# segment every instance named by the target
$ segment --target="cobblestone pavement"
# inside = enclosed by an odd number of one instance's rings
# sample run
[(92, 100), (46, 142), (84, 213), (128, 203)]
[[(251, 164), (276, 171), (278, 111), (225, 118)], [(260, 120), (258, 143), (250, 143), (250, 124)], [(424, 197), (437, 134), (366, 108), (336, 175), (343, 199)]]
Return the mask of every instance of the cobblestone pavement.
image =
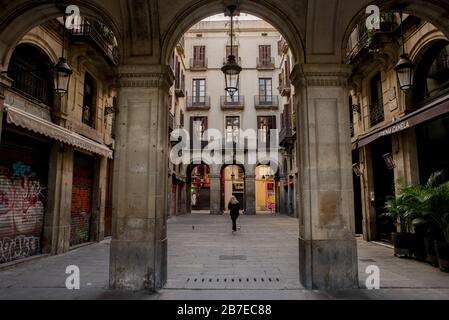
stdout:
[[(242, 230), (235, 235), (231, 234), (229, 217), (217, 216), (194, 215), (174, 218), (169, 221), (168, 282), (166, 288), (155, 294), (111, 291), (107, 289), (109, 265), (109, 240), (73, 250), (67, 254), (28, 261), (10, 268), (0, 270), (0, 299), (185, 299), (189, 300), (204, 299), (221, 299), (228, 300), (251, 299), (257, 300), (280, 299), (449, 299), (449, 273), (443, 273), (429, 265), (412, 260), (394, 258), (392, 249), (358, 240), (359, 256), (359, 274), (361, 287), (364, 287), (367, 266), (376, 264), (381, 270), (381, 290), (369, 290), (363, 289), (332, 292), (311, 291), (303, 289), (298, 280), (298, 228), (296, 219), (282, 216), (243, 216), (239, 221)], [(65, 288), (65, 270), (68, 265), (78, 265), (81, 271), (81, 290), (70, 291)]]

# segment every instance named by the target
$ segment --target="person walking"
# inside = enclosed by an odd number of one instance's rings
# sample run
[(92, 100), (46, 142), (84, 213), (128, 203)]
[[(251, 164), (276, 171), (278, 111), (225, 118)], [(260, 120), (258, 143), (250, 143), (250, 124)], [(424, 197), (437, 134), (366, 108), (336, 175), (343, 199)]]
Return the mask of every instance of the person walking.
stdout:
[(236, 197), (234, 196), (232, 196), (228, 205), (228, 210), (230, 211), (230, 215), (232, 220), (233, 226), (232, 224), (233, 235), (236, 231), (237, 233), (237, 220), (240, 214), (240, 204)]

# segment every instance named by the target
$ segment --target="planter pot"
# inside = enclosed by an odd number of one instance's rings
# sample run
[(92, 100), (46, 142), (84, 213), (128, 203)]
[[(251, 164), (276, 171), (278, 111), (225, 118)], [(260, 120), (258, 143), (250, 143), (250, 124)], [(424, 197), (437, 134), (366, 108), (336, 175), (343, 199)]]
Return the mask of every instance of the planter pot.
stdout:
[(449, 271), (449, 242), (445, 242), (435, 241), (435, 248), (437, 255), (438, 261), (440, 268), (441, 271)]
[(437, 267), (439, 266), (438, 261), (438, 259), (435, 248), (435, 241), (431, 238), (426, 237), (424, 238), (424, 242), (426, 253), (426, 261), (432, 265), (432, 266)]
[(418, 261), (422, 261), (422, 262), (426, 261), (427, 254), (426, 252), (425, 245), (424, 236), (420, 235), (415, 235), (415, 256)]
[(415, 251), (415, 238), (413, 234), (407, 233), (392, 233), (392, 239), (394, 247), (395, 256), (400, 257), (412, 257)]

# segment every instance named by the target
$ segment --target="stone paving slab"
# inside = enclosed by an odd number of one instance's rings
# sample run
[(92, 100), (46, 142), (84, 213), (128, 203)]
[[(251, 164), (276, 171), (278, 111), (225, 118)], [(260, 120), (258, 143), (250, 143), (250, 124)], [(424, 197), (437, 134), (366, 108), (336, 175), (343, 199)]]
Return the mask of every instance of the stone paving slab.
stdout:
[[(381, 269), (381, 290), (350, 290), (334, 292), (324, 292), (304, 290), (298, 280), (299, 261), (298, 256), (297, 221), (291, 218), (270, 216), (242, 217), (239, 221), (242, 227), (242, 232), (234, 236), (230, 231), (230, 222), (227, 216), (201, 216), (179, 217), (168, 222), (169, 243), (168, 254), (168, 282), (165, 289), (156, 294), (121, 292), (108, 290), (109, 262), (110, 242), (106, 241), (77, 249), (65, 254), (31, 261), (6, 269), (0, 270), (0, 299), (151, 299), (172, 299), (195, 300), (209, 299), (220, 300), (272, 300), (345, 299), (449, 299), (449, 274), (441, 272), (427, 264), (408, 259), (394, 258), (392, 249), (358, 240), (359, 270), (360, 285), (363, 288), (367, 276), (365, 272), (367, 266), (375, 264)], [(78, 265), (81, 271), (81, 291), (72, 291), (65, 289), (65, 270), (68, 265)], [(279, 281), (260, 281), (263, 279), (279, 279)], [(197, 278), (197, 283), (191, 280)]]

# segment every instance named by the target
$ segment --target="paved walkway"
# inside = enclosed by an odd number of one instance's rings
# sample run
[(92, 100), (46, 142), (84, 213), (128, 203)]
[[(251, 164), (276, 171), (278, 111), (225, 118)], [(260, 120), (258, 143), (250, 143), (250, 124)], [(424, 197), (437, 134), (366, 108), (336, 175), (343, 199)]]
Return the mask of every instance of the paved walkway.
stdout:
[[(239, 220), (241, 231), (234, 236), (230, 231), (230, 222), (227, 216), (206, 216), (202, 215), (173, 218), (169, 222), (168, 282), (166, 288), (156, 294), (119, 292), (107, 290), (109, 265), (109, 240), (74, 250), (66, 254), (30, 261), (8, 269), (0, 270), (0, 299), (194, 299), (253, 299), (257, 300), (274, 299), (449, 299), (449, 275), (424, 263), (409, 260), (394, 258), (392, 249), (359, 240), (359, 271), (361, 288), (366, 280), (365, 270), (368, 265), (377, 265), (381, 272), (381, 290), (368, 290), (364, 289), (333, 292), (310, 291), (302, 288), (298, 280), (298, 255), (297, 222), (294, 218), (269, 216), (243, 217)], [(70, 291), (65, 288), (65, 270), (68, 265), (78, 265), (81, 271), (81, 290)]]

